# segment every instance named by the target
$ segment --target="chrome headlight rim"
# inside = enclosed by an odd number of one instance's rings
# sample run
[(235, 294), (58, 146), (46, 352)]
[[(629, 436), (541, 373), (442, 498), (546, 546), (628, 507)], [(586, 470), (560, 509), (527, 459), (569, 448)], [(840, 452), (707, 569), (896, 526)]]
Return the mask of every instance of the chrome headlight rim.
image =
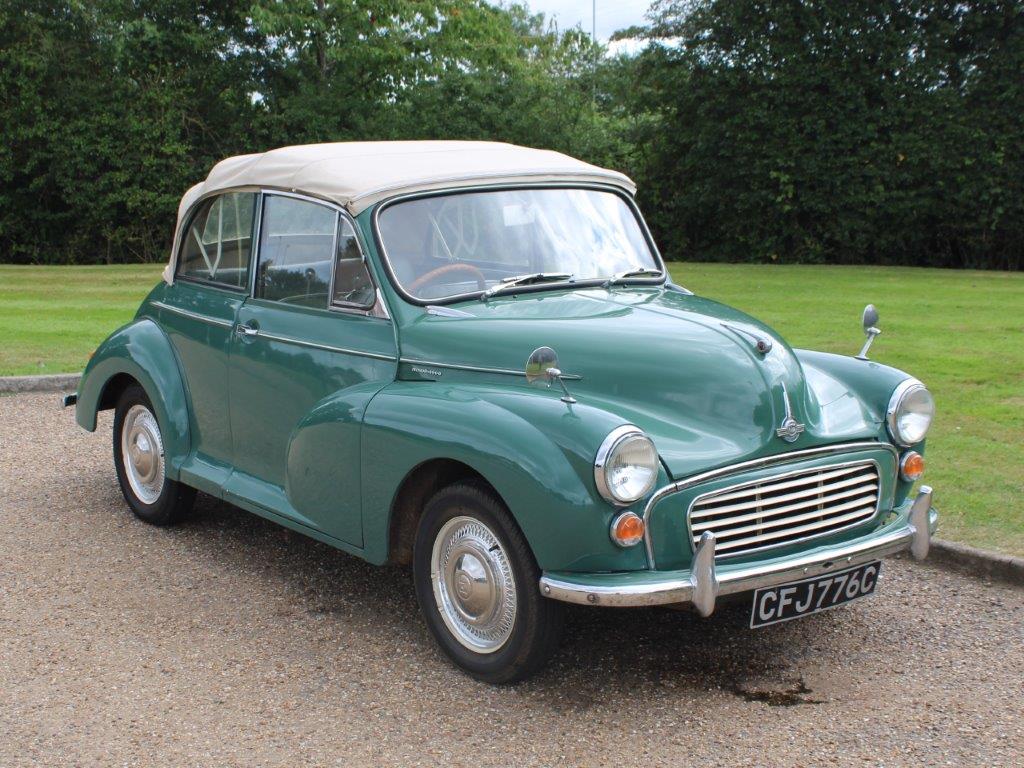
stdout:
[[(887, 408), (886, 419), (889, 433), (894, 442), (903, 447), (910, 447), (923, 441), (927, 435), (934, 417), (934, 399), (927, 387), (920, 381), (913, 378), (909, 378), (900, 383), (893, 392)], [(908, 397), (919, 391), (925, 392), (932, 401), (932, 411), (929, 417), (929, 423), (921, 437), (916, 440), (908, 441), (906, 437), (901, 434), (899, 427), (899, 420), (902, 408)]]
[(616, 450), (628, 439), (641, 438), (650, 443), (653, 453), (657, 457), (657, 450), (649, 436), (640, 428), (632, 424), (626, 424), (612, 430), (604, 439), (597, 453), (594, 464), (594, 472), (595, 484), (602, 498), (617, 507), (628, 507), (650, 494), (657, 484), (658, 474), (657, 459), (654, 465), (651, 480), (641, 493), (631, 498), (621, 498), (615, 495), (607, 481), (606, 470), (610, 460), (614, 455)]

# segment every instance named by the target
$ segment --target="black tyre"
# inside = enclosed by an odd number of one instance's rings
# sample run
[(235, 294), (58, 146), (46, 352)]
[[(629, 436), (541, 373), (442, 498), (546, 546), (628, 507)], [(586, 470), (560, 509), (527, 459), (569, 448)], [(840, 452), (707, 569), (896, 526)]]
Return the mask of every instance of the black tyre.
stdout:
[(487, 490), (473, 483), (459, 483), (439, 491), (428, 503), (419, 523), (414, 549), (413, 568), (417, 599), (430, 631), (448, 657), (458, 666), (480, 681), (496, 684), (520, 681), (540, 669), (557, 649), (564, 623), (564, 606), (541, 595), (538, 586), (540, 572), (525, 538), (500, 500)]
[(161, 526), (177, 523), (191, 510), (195, 496), (194, 489), (170, 479), (166, 476), (162, 434), (151, 403), (141, 386), (133, 385), (125, 389), (116, 406), (113, 431), (113, 449), (116, 472), (123, 495), (136, 516), (148, 523)]

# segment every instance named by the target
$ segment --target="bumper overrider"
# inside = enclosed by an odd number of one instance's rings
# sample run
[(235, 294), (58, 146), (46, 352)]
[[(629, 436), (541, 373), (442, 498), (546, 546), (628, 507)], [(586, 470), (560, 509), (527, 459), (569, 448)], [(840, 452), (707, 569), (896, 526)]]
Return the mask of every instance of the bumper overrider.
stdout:
[(545, 573), (540, 580), (541, 593), (550, 598), (576, 604), (617, 607), (629, 607), (674, 604), (691, 604), (699, 614), (706, 617), (713, 613), (718, 596), (750, 591), (815, 576), (878, 559), (909, 549), (915, 559), (922, 560), (927, 556), (937, 517), (932, 507), (932, 488), (922, 485), (908, 513), (860, 539), (829, 547), (819, 547), (805, 553), (760, 563), (736, 565), (722, 565), (715, 562), (715, 535), (709, 531), (704, 533), (697, 547), (689, 570), (583, 574), (567, 573)]

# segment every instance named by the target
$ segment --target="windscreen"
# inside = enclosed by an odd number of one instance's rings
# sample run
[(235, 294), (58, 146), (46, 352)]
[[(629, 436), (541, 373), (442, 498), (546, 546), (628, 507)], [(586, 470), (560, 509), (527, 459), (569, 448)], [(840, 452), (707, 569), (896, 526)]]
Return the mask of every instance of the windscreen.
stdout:
[(616, 193), (590, 189), (557, 188), (504, 190), (458, 193), (414, 199), (387, 206), (379, 216), (379, 233), (393, 274), (404, 291), (419, 300), (432, 301), (481, 292), (524, 275), (568, 276), (561, 281), (552, 277), (543, 278), (545, 284), (562, 285), (568, 282), (607, 278), (630, 271), (660, 269), (631, 206)]

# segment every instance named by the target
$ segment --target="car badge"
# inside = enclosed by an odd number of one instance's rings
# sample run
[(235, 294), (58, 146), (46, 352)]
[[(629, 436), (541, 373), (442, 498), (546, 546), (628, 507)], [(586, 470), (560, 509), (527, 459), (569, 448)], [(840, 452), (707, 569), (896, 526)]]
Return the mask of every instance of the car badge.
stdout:
[(782, 387), (785, 410), (785, 416), (780, 426), (776, 431), (777, 436), (790, 443), (794, 442), (805, 430), (805, 425), (797, 421), (793, 416), (788, 391), (783, 383)]

